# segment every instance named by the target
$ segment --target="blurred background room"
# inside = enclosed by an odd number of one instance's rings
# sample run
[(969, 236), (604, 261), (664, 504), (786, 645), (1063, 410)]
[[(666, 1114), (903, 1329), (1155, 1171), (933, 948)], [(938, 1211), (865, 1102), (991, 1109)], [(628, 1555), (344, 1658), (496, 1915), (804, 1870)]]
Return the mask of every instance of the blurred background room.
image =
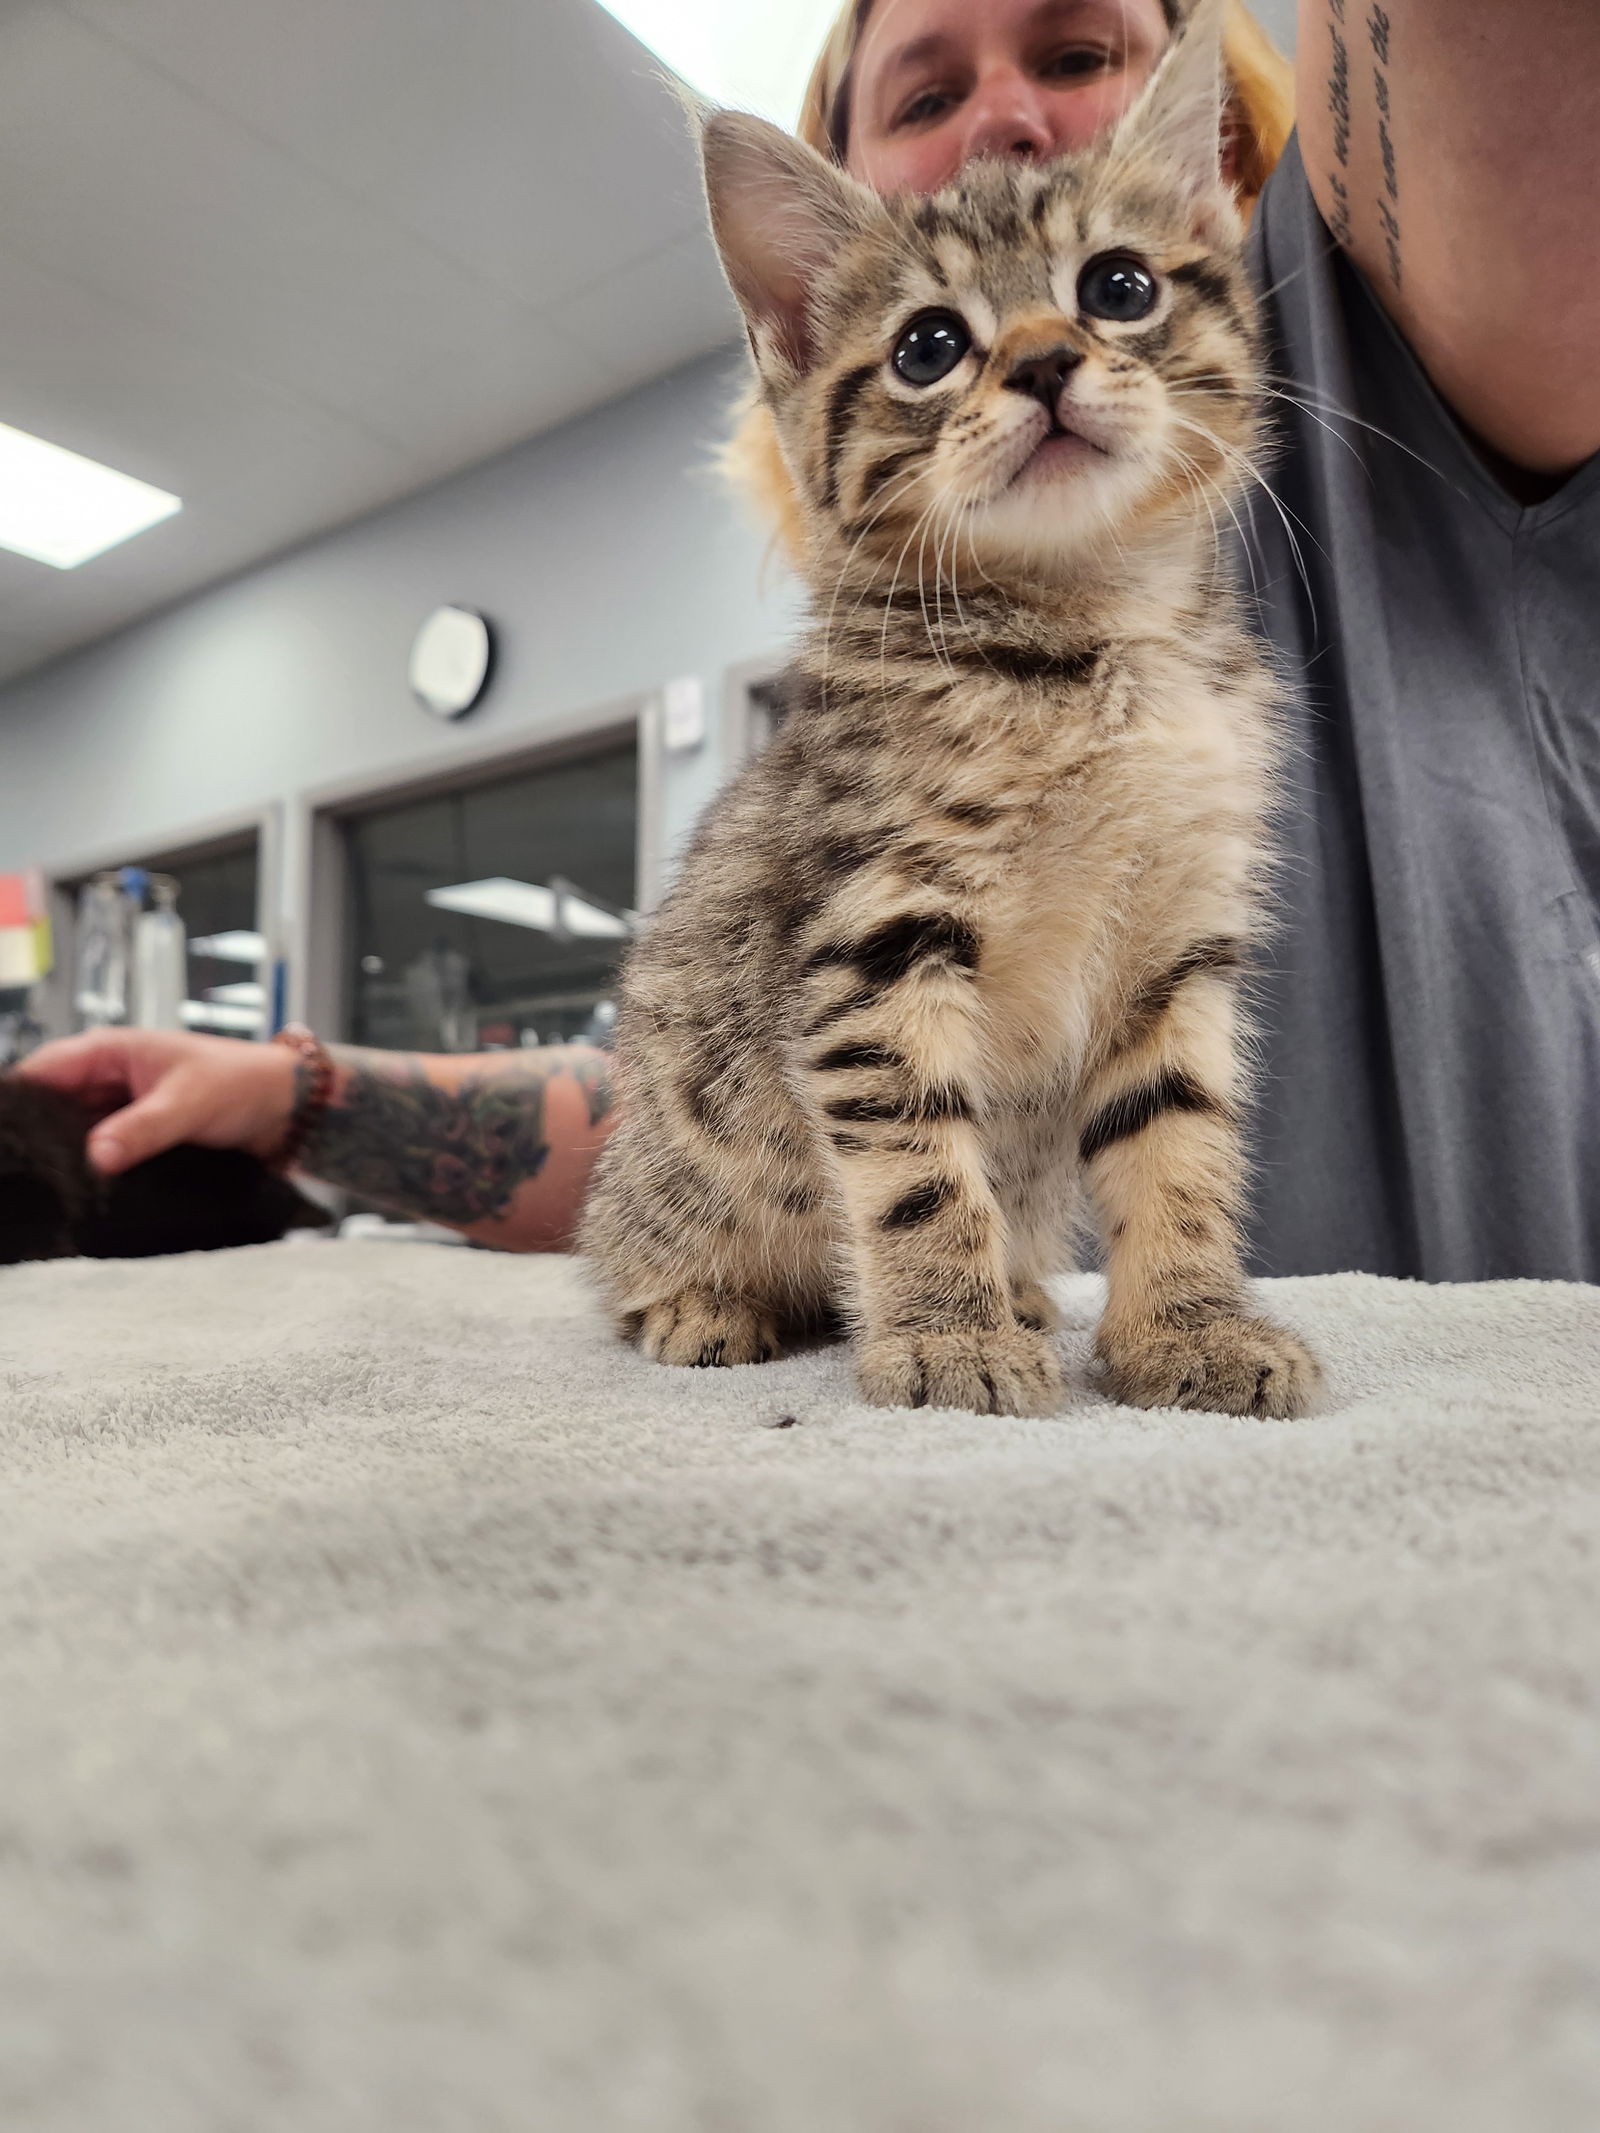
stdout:
[[(689, 134), (669, 77), (791, 123), (833, 0), (750, 8), (724, 0), (306, 0), (39, 0), (0, 6), (0, 1064), (49, 1036), (108, 1021), (264, 1038), (289, 1017), (379, 1047), (470, 1051), (604, 1033), (616, 961), (705, 799), (760, 739), (796, 596), (790, 579), (712, 465), (743, 363), (738, 323), (707, 237)], [(1262, 10), (1287, 44), (1289, 5)]]

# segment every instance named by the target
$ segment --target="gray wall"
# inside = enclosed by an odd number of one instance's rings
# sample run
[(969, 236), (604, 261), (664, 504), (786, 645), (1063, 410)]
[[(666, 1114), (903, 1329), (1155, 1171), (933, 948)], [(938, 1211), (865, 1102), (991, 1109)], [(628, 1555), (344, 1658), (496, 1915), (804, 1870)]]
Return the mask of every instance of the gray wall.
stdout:
[[(706, 462), (723, 429), (738, 358), (707, 359), (569, 425), (0, 690), (0, 871), (35, 861), (53, 869), (110, 849), (151, 850), (179, 841), (196, 825), (293, 799), (307, 788), (355, 780), (379, 785), (424, 755), (496, 740), (529, 744), (588, 709), (651, 691), (675, 675), (700, 674), (714, 692), (727, 666), (772, 655), (789, 634), (792, 590), (760, 532), (733, 506)], [(500, 659), (487, 701), (457, 728), (444, 730), (410, 699), (405, 678), (408, 645), (424, 614), (446, 599), (481, 608), (499, 625)], [(714, 726), (704, 749), (668, 760), (663, 825), (669, 839), (683, 830), (720, 774)]]
[(1252, 12), (1288, 56), (1293, 57), (1296, 49), (1296, 20), (1298, 0), (1247, 0)]

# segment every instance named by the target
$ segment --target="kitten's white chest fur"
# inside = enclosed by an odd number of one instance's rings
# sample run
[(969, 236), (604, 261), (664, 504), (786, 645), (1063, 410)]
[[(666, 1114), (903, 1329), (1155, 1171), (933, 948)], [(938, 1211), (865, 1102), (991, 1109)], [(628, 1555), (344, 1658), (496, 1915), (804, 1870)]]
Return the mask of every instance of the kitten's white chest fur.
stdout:
[(1264, 677), (1253, 672), (1233, 691), (1196, 681), (1164, 646), (1152, 657), (1129, 653), (1110, 686), (1134, 708), (1115, 730), (1041, 752), (1061, 755), (1057, 785), (1043, 775), (1029, 839), (995, 868), (982, 899), (983, 958), (976, 978), (991, 1039), (996, 1085), (1023, 1092), (1074, 1079), (1100, 1039), (1139, 988), (1148, 966), (1197, 937), (1244, 938), (1256, 921), (1249, 894), (1263, 860), (1258, 820), (1270, 801), (1274, 754)]

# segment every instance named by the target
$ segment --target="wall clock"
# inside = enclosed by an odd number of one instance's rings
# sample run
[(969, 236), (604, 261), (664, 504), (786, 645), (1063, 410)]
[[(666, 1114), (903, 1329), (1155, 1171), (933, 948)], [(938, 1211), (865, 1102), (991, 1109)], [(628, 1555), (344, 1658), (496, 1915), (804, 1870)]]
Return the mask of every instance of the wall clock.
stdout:
[(435, 716), (448, 720), (462, 716), (479, 701), (487, 686), (494, 656), (494, 639), (487, 619), (475, 611), (448, 604), (435, 610), (424, 622), (413, 643), (409, 663), (409, 684), (418, 701)]

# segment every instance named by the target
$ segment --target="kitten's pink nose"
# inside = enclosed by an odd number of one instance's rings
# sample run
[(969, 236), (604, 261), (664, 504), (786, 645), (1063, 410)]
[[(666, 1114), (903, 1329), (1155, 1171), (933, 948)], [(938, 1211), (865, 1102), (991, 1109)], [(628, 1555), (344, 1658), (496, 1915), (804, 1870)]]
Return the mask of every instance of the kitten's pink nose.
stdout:
[(1005, 388), (1037, 398), (1055, 420), (1057, 403), (1069, 377), (1083, 360), (1082, 352), (1065, 343), (1051, 350), (1032, 356), (1015, 364), (1004, 380)]

